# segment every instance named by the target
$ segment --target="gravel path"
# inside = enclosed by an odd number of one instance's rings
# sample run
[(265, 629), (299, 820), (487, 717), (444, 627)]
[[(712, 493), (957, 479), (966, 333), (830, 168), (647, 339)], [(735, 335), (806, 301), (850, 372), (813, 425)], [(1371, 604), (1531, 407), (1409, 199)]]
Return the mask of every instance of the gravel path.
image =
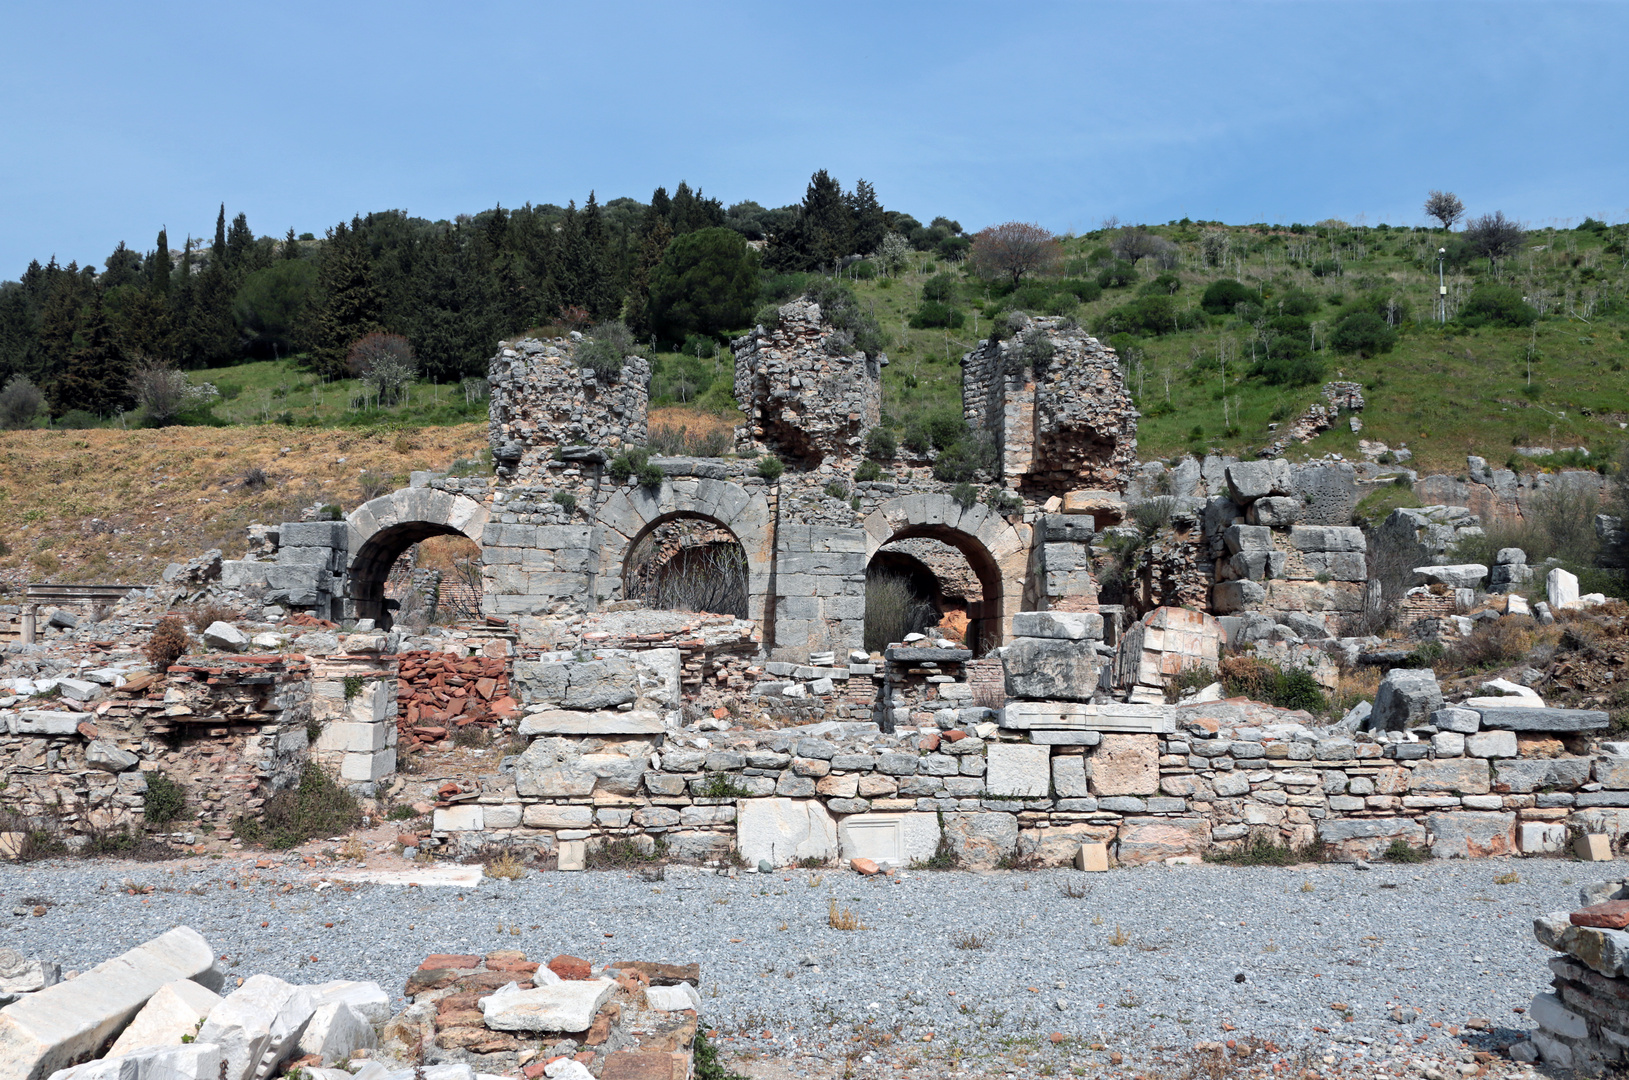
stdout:
[[(1304, 1054), (1315, 1067), (1324, 1054), (1405, 1045), (1412, 1054), (1460, 1049), (1448, 1026), (1486, 1016), (1509, 1043), (1527, 1023), (1515, 1011), (1548, 983), (1547, 954), (1531, 937), (1533, 915), (1575, 905), (1579, 886), (1615, 871), (1566, 861), (1497, 859), (1358, 869), (1336, 865), (1293, 868), (1151, 867), (1091, 875), (1061, 870), (1020, 873), (905, 873), (898, 883), (836, 871), (727, 876), (675, 865), (659, 883), (622, 873), (532, 874), (520, 882), (488, 880), (473, 888), (330, 887), (314, 892), (315, 871), (288, 865), (258, 871), (242, 863), (59, 863), (0, 868), (0, 945), (81, 969), (183, 922), (201, 931), (237, 975), (267, 972), (300, 983), (342, 978), (377, 980), (395, 995), (424, 954), (520, 948), (539, 960), (562, 952), (600, 960), (701, 961), (705, 1018), (736, 1044), (779, 1054), (891, 1031), (894, 1049), (932, 1033), (933, 1048), (1021, 1049), (1058, 1031), (1083, 1052), (1093, 1042), (1139, 1056), (1159, 1047), (1254, 1036)], [(847, 932), (827, 927), (830, 904), (852, 911), (866, 928)], [(1422, 1009), (1422, 1019), (1405, 1027), (1388, 1016), (1398, 1005)], [(12, 911), (43, 900), (54, 904), (42, 918)], [(155, 891), (131, 896), (125, 879)], [(1500, 886), (1494, 878), (1515, 872), (1521, 881)]]

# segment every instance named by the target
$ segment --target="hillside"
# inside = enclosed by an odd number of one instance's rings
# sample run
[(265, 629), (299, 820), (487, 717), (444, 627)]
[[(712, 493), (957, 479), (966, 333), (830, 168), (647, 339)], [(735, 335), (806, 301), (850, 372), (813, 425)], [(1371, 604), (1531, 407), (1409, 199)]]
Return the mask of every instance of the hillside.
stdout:
[(171, 560), (185, 560), (213, 546), (230, 557), (242, 556), (244, 528), (251, 523), (297, 519), (302, 508), (317, 503), (351, 509), (365, 499), (405, 484), (410, 470), (448, 467), (461, 460), (475, 462), (486, 450), (486, 424), (469, 423), (456, 426), (339, 430), (272, 425), (221, 428), (175, 427), (152, 430), (37, 430), (0, 433), (0, 595), (26, 581), (152, 583)]
[[(1446, 273), (1451, 311), (1462, 307), (1480, 284), (1515, 286), (1540, 316), (1528, 327), (1432, 323), (1438, 245), (1457, 243), (1438, 230), (1330, 225), (1278, 227), (1175, 223), (1147, 230), (1176, 246), (1172, 269), (1160, 270), (1155, 256), (1138, 260), (1133, 280), (1098, 289), (1097, 282), (1125, 270), (1109, 250), (1117, 232), (1105, 230), (1065, 239), (1060, 275), (1024, 281), (1016, 292), (918, 254), (901, 275), (851, 282), (891, 339), (884, 408), (895, 421), (958, 402), (961, 353), (1014, 308), (1073, 316), (1119, 348), (1143, 416), (1138, 443), (1144, 460), (1210, 449), (1246, 455), (1270, 440), (1267, 424), (1291, 420), (1316, 398), (1323, 380), (1341, 378), (1363, 382), (1367, 401), (1361, 437), (1343, 426), (1289, 452), (1294, 457), (1356, 453), (1359, 437), (1412, 450), (1417, 468), (1461, 472), (1468, 452), (1503, 464), (1518, 446), (1587, 446), (1598, 454), (1623, 442), (1629, 415), (1629, 322), (1623, 306), (1625, 226), (1530, 232), (1525, 248), (1490, 274), (1486, 260), (1460, 258)], [(1255, 371), (1276, 331), (1272, 312), (1284, 301), (1312, 309), (1300, 317), (1313, 348), (1302, 379), (1274, 383)], [(1394, 349), (1371, 356), (1335, 353), (1327, 344), (1340, 315), (1365, 304), (1390, 308), (1399, 335)], [(1176, 318), (1200, 324), (1166, 333), (1112, 331), (1106, 317), (1153, 295), (1168, 296)], [(1227, 277), (1262, 295), (1255, 316), (1205, 315), (1197, 306), (1208, 285)], [(946, 305), (964, 320), (957, 328), (912, 329), (907, 323), (922, 305), (923, 288), (941, 272), (953, 286)]]

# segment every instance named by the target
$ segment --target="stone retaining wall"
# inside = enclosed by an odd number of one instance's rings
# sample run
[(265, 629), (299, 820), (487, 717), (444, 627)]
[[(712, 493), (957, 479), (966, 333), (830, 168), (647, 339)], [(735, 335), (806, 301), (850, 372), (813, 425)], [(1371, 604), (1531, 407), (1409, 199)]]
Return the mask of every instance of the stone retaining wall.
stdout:
[(185, 832), (203, 826), (229, 837), (232, 821), (240, 815), (254, 816), (271, 795), (295, 783), (308, 754), (308, 722), (312, 716), (311, 672), (304, 656), (187, 656), (162, 679), (145, 675), (128, 680), (92, 712), (0, 709), (7, 735), (0, 737), (0, 771), (7, 778), (0, 805), (20, 818), (73, 835), (142, 826), (148, 777), (159, 772), (179, 786), (186, 797), (186, 815), (172, 824)]

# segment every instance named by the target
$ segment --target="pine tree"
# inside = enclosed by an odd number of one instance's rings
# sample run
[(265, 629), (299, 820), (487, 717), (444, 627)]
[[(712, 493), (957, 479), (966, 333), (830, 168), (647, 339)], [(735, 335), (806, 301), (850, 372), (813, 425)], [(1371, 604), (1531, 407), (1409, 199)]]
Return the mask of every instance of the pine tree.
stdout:
[(650, 309), (650, 279), (673, 237), (672, 231), (665, 219), (653, 213), (647, 216), (648, 227), (644, 229), (639, 252), (631, 278), (624, 305), (623, 318), (637, 339), (646, 339), (654, 330)]
[(142, 262), (141, 256), (130, 250), (122, 240), (108, 258), (98, 284), (105, 291), (117, 288), (123, 285), (140, 283), (143, 279)]
[(30, 370), (24, 372), (42, 389), (48, 389), (65, 368), (73, 349), (84, 299), (80, 291), (81, 280), (76, 263), (64, 268), (58, 267), (53, 257), (44, 269), (44, 296), (40, 311), (37, 346), (30, 358)]
[(240, 213), (233, 219), (226, 238), (227, 268), (234, 277), (236, 283), (240, 283), (242, 278), (259, 267), (254, 266), (255, 256), (254, 236), (247, 223), (246, 214)]
[(291, 226), (284, 241), (279, 250), (279, 257), (284, 260), (296, 260), (301, 258), (301, 249), (294, 230)]
[(830, 266), (853, 249), (853, 224), (851, 212), (838, 182), (822, 168), (812, 176), (795, 221), (774, 239), (766, 260), (771, 269), (782, 271), (805, 271)]
[(345, 360), (350, 344), (369, 333), (386, 331), (382, 321), (382, 298), (373, 281), (368, 254), (357, 231), (362, 222), (354, 218), (350, 229), (343, 222), (329, 230), (320, 261), (318, 282), (323, 301), (313, 325), (312, 368), (325, 376), (339, 378), (346, 375)]
[(854, 191), (847, 199), (852, 225), (852, 243), (853, 253), (872, 254), (879, 250), (883, 238), (888, 230), (885, 212), (876, 196), (874, 186), (862, 179), (857, 181)]
[(53, 416), (58, 417), (69, 410), (81, 409), (101, 417), (108, 417), (132, 407), (134, 402), (130, 387), (131, 364), (117, 341), (100, 295), (93, 293), (84, 315), (83, 323), (61, 373), (48, 385), (47, 394)]
[(582, 292), (586, 306), (597, 322), (613, 318), (620, 312), (621, 300), (608, 266), (608, 247), (602, 212), (595, 195), (592, 191), (582, 213), (582, 250), (585, 257), (583, 264)]

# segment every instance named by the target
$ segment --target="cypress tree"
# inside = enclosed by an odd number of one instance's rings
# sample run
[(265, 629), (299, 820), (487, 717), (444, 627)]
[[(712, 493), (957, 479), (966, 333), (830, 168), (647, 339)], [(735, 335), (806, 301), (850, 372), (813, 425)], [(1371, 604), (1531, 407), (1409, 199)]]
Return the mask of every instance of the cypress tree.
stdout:
[(224, 203), (221, 203), (218, 215), (214, 240), (211, 246), (211, 264), (225, 266), (227, 255), (226, 220), (224, 213)]
[(301, 250), (294, 229), (290, 226), (284, 241), (279, 250), (279, 257), (284, 260), (296, 260), (301, 258)]
[(162, 295), (168, 295), (171, 287), (171, 278), (174, 268), (169, 252), (166, 228), (160, 228), (157, 239), (157, 247), (151, 263), (150, 286), (154, 291)]

